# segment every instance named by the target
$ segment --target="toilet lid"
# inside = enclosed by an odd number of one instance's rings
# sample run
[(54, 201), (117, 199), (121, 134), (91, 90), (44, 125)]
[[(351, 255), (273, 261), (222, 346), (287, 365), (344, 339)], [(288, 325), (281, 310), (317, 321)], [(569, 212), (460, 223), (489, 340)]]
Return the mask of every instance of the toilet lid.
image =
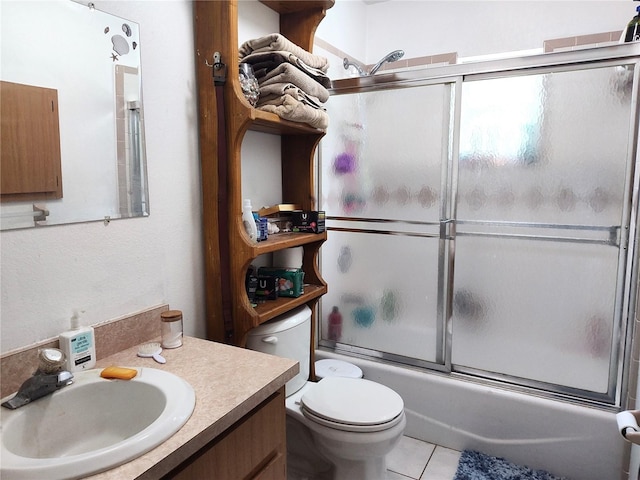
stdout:
[(315, 362), (315, 373), (318, 378), (324, 378), (332, 376), (355, 378), (362, 378), (363, 374), (362, 370), (357, 366), (351, 363), (345, 361), (334, 359), (323, 359)]
[(385, 424), (392, 421), (403, 412), (404, 404), (400, 395), (386, 386), (368, 380), (357, 378), (325, 377), (301, 397), (301, 407), (316, 416), (330, 421), (348, 425), (357, 425), (361, 426)]

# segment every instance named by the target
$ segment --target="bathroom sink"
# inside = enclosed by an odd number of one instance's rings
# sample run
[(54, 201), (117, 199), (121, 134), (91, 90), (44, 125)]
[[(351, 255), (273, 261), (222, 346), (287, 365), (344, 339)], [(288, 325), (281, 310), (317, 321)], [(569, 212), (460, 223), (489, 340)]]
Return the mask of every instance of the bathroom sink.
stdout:
[(131, 380), (107, 380), (100, 377), (101, 368), (74, 374), (74, 383), (16, 410), (0, 409), (0, 476), (3, 480), (22, 479), (76, 479), (121, 465), (149, 451), (169, 438), (184, 425), (192, 413), (195, 405), (194, 389), (180, 377), (161, 370), (149, 368), (137, 368), (139, 374)]

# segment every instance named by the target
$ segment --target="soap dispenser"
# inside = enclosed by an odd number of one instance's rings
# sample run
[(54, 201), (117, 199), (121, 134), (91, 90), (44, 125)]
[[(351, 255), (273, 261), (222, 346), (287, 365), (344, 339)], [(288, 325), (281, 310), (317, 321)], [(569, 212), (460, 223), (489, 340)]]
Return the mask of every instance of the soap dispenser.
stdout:
[(96, 363), (95, 342), (94, 331), (93, 327), (81, 327), (79, 323), (79, 315), (75, 311), (70, 322), (71, 326), (70, 330), (59, 335), (59, 340), (60, 348), (65, 354), (67, 360), (66, 371), (75, 372), (94, 368)]

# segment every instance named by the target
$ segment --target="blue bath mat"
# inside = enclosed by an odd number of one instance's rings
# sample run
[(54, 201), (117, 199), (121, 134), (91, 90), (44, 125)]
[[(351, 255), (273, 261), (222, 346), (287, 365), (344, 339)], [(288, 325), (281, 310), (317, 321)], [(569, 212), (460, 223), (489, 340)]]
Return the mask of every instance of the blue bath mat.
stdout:
[(553, 475), (548, 472), (541, 470), (533, 470), (530, 468), (513, 464), (502, 458), (494, 457), (476, 451), (464, 450), (461, 455), (456, 474), (453, 480), (568, 480)]

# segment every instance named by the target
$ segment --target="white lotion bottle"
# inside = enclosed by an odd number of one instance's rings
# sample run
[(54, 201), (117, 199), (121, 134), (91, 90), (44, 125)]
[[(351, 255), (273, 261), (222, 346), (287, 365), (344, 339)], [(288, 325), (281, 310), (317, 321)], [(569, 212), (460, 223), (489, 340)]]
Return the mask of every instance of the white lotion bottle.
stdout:
[(243, 204), (242, 219), (244, 228), (249, 236), (252, 243), (257, 243), (258, 234), (257, 229), (256, 223), (253, 215), (251, 202), (250, 199), (244, 199)]
[(94, 331), (93, 327), (81, 327), (79, 324), (79, 317), (76, 311), (71, 318), (71, 330), (63, 333), (59, 335), (59, 339), (60, 349), (65, 353), (66, 359), (66, 370), (72, 372), (76, 372), (94, 368), (96, 363), (95, 340)]

